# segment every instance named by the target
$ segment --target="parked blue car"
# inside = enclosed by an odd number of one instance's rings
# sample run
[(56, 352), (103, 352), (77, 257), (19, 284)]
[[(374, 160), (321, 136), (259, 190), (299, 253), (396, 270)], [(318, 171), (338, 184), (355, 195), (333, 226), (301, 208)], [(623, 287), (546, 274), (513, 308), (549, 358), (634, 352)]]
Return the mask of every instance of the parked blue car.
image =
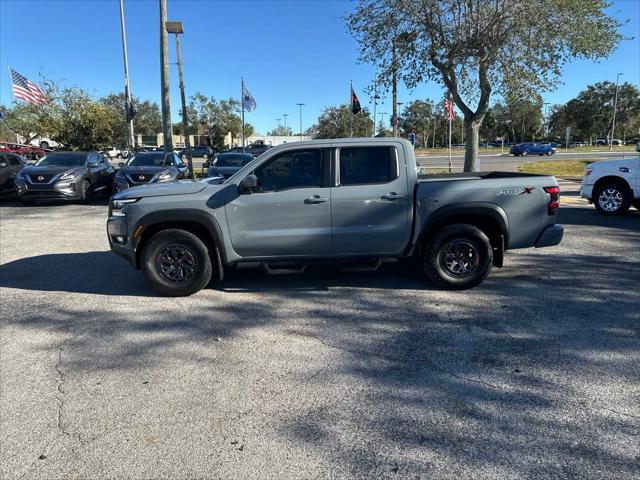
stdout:
[(522, 143), (512, 146), (509, 153), (518, 156), (537, 155), (541, 156), (545, 155), (550, 156), (557, 152), (550, 143), (536, 143), (531, 142), (527, 143)]

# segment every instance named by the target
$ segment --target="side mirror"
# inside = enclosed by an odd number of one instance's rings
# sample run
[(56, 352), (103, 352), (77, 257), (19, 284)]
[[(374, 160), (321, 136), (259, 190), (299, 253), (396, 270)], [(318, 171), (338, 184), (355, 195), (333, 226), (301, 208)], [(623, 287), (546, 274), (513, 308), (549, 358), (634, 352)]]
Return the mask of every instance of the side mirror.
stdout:
[(251, 193), (258, 185), (258, 180), (256, 176), (251, 173), (241, 180), (239, 187), (241, 192), (247, 192)]
[(99, 164), (98, 163), (98, 162), (91, 161), (87, 163), (87, 167), (90, 168), (97, 168)]

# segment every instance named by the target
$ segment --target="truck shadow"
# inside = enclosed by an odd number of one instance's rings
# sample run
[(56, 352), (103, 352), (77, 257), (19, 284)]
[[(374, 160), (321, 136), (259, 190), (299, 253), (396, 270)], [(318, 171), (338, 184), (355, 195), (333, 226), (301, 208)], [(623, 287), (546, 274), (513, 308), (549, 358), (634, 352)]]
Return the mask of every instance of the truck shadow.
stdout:
[(126, 296), (158, 296), (152, 289), (148, 287), (141, 274), (132, 270), (128, 264), (111, 252), (103, 251), (77, 253), (50, 254), (27, 257), (0, 265), (0, 287), (40, 291), (61, 291), (79, 293)]

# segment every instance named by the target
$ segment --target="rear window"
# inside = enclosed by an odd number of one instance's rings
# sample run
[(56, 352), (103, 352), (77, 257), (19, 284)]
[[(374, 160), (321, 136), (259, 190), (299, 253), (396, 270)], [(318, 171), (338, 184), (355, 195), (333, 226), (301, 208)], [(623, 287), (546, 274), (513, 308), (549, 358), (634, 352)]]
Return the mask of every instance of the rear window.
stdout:
[(135, 155), (131, 158), (127, 164), (129, 166), (165, 166), (165, 156), (164, 152), (148, 152), (146, 153), (139, 153)]
[(392, 147), (382, 146), (378, 147), (349, 147), (340, 149), (340, 185), (358, 185), (367, 184), (386, 183), (391, 181), (398, 177), (397, 166), (395, 157)]
[(239, 154), (221, 154), (215, 159), (214, 165), (221, 167), (240, 167), (245, 165), (253, 160), (253, 156), (249, 155)]

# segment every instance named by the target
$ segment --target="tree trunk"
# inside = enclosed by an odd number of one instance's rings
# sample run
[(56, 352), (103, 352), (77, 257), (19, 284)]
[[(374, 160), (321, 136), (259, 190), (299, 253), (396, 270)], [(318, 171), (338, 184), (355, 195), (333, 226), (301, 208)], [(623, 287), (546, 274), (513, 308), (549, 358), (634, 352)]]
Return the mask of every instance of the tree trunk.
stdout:
[(480, 170), (480, 162), (478, 158), (479, 134), (479, 130), (481, 123), (465, 116), (464, 123), (465, 128), (466, 144), (465, 151), (464, 172), (474, 172)]

